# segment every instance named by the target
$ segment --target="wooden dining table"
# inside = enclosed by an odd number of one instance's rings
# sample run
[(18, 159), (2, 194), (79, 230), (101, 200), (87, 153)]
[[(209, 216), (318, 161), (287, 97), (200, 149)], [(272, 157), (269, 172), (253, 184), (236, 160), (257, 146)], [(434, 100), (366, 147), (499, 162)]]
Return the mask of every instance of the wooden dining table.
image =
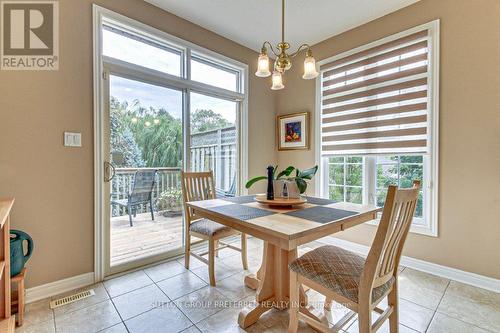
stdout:
[[(297, 250), (299, 246), (374, 219), (381, 208), (371, 205), (364, 205), (335, 201), (327, 199), (314, 197), (306, 197), (307, 202), (301, 205), (284, 207), (267, 205), (256, 202), (254, 195), (250, 195), (191, 202), (187, 203), (197, 217), (206, 218), (260, 239), (264, 241), (263, 257), (260, 269), (254, 274), (247, 275), (244, 281), (247, 286), (257, 291), (255, 304), (245, 307), (239, 314), (238, 323), (241, 328), (246, 328), (256, 322), (262, 314), (274, 307), (283, 310), (289, 307), (289, 273), (288, 264), (297, 258)], [(305, 291), (301, 289), (301, 304), (306, 305), (308, 300)]]

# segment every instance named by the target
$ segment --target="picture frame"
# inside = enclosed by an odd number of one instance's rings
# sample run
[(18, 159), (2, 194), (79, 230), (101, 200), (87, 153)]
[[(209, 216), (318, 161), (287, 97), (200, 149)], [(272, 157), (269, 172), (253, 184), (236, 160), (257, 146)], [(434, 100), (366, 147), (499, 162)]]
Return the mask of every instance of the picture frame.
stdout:
[(309, 112), (298, 113), (278, 115), (276, 121), (276, 128), (278, 147), (278, 151), (295, 150), (300, 150), (309, 149), (309, 119), (310, 117)]

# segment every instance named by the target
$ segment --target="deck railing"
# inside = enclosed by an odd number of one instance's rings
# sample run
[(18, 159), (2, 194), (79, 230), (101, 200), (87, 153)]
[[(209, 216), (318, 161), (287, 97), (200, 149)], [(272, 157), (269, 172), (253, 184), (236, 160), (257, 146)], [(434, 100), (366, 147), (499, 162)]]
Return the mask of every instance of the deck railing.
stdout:
[[(215, 178), (215, 185), (217, 189), (229, 190), (235, 179), (237, 157), (236, 130), (235, 126), (191, 134), (190, 165), (190, 170), (195, 172), (213, 170)], [(139, 170), (153, 169), (158, 170), (157, 178), (155, 187), (153, 191), (153, 199), (156, 200), (162, 192), (173, 189), (179, 190), (181, 186), (180, 175), (181, 167), (159, 167), (157, 168), (116, 168), (116, 172), (111, 184), (112, 199), (127, 199), (128, 194), (132, 189), (134, 174)], [(112, 203), (112, 216), (122, 216), (127, 214), (126, 208)], [(136, 213), (148, 212), (148, 207), (141, 207)]]

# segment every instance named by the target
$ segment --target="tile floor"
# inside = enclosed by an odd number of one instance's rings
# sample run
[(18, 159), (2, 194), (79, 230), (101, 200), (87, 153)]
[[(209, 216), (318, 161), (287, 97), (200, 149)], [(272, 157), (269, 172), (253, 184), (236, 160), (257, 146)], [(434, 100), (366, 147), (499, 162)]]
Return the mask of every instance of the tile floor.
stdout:
[[(50, 298), (27, 305), (25, 325), (16, 332), (25, 333), (68, 333), (99, 332), (108, 333), (211, 332), (215, 333), (244, 332), (237, 325), (238, 312), (245, 303), (254, 301), (254, 291), (244, 286), (243, 277), (247, 272), (242, 271), (239, 253), (224, 248), (220, 253), (216, 268), (218, 284), (215, 289), (208, 286), (207, 267), (193, 258), (191, 270), (184, 269), (182, 259), (172, 261), (131, 273), (94, 285), (96, 296), (53, 310), (49, 308)], [(500, 332), (500, 294), (495, 293), (407, 268), (402, 268), (399, 279), (400, 287), (400, 333), (428, 332), (432, 333), (445, 332), (463, 333)], [(272, 333), (287, 332), (288, 312), (272, 310), (266, 314), (255, 324), (248, 328), (246, 332), (267, 332)], [(260, 263), (262, 252), (262, 242), (256, 239), (249, 239), (249, 271), (256, 271)], [(346, 310), (340, 306), (334, 306), (328, 318), (339, 319)], [(315, 304), (320, 304), (324, 299), (317, 293), (309, 291), (309, 300)], [(354, 318), (343, 332), (357, 332), (357, 322)], [(322, 244), (316, 242), (301, 248), (299, 252), (304, 252)], [(310, 327), (302, 323), (299, 332), (314, 332)], [(390, 332), (386, 323), (379, 332)]]

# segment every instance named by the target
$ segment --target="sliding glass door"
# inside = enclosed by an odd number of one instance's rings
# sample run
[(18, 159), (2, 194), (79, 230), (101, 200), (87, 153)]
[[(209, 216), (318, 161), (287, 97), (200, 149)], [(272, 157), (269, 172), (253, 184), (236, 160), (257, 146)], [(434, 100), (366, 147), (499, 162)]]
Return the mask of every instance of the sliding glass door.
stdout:
[(183, 228), (180, 174), (183, 164), (183, 144), (184, 140), (182, 119), (184, 91), (123, 77), (118, 73), (109, 73), (109, 113), (105, 116), (108, 120), (105, 128), (107, 149), (112, 173), (107, 186), (108, 190), (104, 197), (109, 198), (109, 219), (107, 223), (109, 232), (109, 272), (113, 273), (152, 262), (181, 253), (183, 246)]
[(102, 110), (97, 117), (96, 128), (104, 173), (98, 184), (102, 205), (102, 258), (104, 275), (109, 275), (172, 257), (183, 252), (185, 231), (180, 176), (181, 171), (213, 171), (218, 196), (233, 196), (239, 193), (241, 149), (240, 139), (245, 97), (243, 79), (246, 68), (231, 60), (177, 39), (130, 20), (120, 22), (120, 16), (110, 18), (102, 17), (99, 39), (102, 76), (100, 81)]

